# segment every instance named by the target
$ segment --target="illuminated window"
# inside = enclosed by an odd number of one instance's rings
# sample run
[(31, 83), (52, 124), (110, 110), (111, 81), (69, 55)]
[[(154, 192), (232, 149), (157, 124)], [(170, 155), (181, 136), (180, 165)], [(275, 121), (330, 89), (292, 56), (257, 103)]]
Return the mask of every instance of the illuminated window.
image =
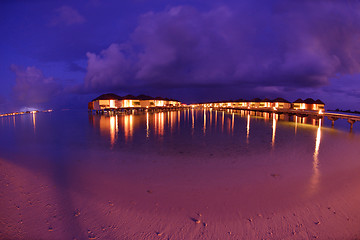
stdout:
[(115, 108), (115, 100), (110, 100), (110, 108)]

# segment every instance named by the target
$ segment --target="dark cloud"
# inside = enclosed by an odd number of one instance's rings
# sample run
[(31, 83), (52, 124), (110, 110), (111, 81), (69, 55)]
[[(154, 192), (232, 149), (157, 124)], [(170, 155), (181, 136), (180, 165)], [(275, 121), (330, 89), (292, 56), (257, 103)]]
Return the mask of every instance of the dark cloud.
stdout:
[(124, 88), (144, 86), (180, 87), (217, 86), (237, 86), (235, 87), (274, 89), (281, 91), (287, 89), (323, 87), (329, 84), (329, 79), (342, 75), (358, 73), (360, 69), (360, 29), (359, 4), (351, 5), (342, 1), (262, 1), (258, 2), (216, 7), (207, 11), (200, 11), (195, 8), (187, 6), (172, 7), (160, 12), (149, 12), (141, 16), (137, 27), (127, 42), (113, 44), (99, 53), (87, 53), (88, 63), (84, 87), (89, 91), (113, 88)]
[(72, 62), (70, 63), (68, 63), (68, 70), (74, 72), (86, 72), (86, 68), (79, 65), (79, 64)]
[[(49, 100), (52, 104), (86, 106), (86, 97), (90, 99), (103, 92), (116, 92), (123, 96), (129, 93), (174, 97), (185, 102), (258, 97), (284, 97), (290, 100), (311, 97), (334, 103), (340, 99), (356, 105), (360, 100), (358, 79), (360, 66), (360, 2), (327, 0), (279, 1), (260, 0), (256, 1), (221, 1), (175, 0), (170, 3), (164, 0), (149, 2), (144, 0), (104, 1), (66, 1), (62, 3), (51, 1), (21, 2), (8, 2), (0, 11), (3, 17), (0, 29), (4, 33), (0, 41), (4, 63), (0, 69), (3, 89), (1, 93), (8, 98), (11, 88), (15, 100), (23, 105), (44, 103)], [(16, 75), (16, 85), (13, 89), (12, 73), (7, 67), (12, 63), (33, 67), (23, 68), (13, 65), (12, 70)], [(8, 100), (2, 107), (16, 101)], [(45, 77), (39, 68), (47, 72)]]
[(22, 106), (35, 106), (43, 104), (48, 102), (55, 98), (61, 91), (61, 86), (51, 77), (45, 77), (41, 71), (35, 67), (31, 67), (23, 68), (19, 66), (13, 64), (10, 69), (16, 74), (15, 83), (16, 81), (13, 91), (14, 96), (16, 103)]
[(0, 105), (4, 104), (6, 101), (6, 99), (2, 96), (0, 94)]
[(68, 6), (65, 5), (60, 7), (55, 10), (56, 14), (55, 15), (52, 19), (50, 23), (50, 25), (56, 26), (57, 25), (63, 24), (68, 25), (81, 24), (85, 22), (86, 21), (84, 17), (75, 9), (69, 6)]

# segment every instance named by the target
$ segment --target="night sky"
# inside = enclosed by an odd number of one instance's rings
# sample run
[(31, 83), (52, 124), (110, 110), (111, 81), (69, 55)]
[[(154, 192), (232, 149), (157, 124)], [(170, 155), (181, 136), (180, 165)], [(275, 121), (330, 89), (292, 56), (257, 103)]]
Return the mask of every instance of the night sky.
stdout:
[(28, 1), (6, 0), (0, 2), (0, 82), (0, 112), (18, 111), (25, 108), (54, 109), (87, 109), (87, 102), (103, 93), (112, 92), (121, 95), (132, 94), (137, 95), (142, 94), (174, 98), (187, 103), (206, 101), (257, 97), (270, 98), (283, 97), (290, 101), (310, 97), (325, 101), (327, 109), (336, 108), (360, 110), (360, 1), (302, 0), (271, 1), (267, 0), (221, 1), (212, 0), (202, 1), (123, 0), (57, 1), (40, 0)]

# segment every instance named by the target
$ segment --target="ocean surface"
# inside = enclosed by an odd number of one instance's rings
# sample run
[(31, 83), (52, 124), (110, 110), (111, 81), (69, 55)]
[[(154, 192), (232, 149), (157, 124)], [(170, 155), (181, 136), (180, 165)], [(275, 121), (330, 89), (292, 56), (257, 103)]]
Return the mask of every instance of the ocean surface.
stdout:
[(17, 155), (48, 157), (50, 162), (58, 160), (69, 162), (74, 161), (73, 156), (81, 152), (84, 158), (88, 157), (97, 152), (104, 154), (120, 154), (125, 153), (165, 155), (181, 155), (186, 159), (207, 155), (206, 161), (222, 156), (226, 159), (234, 156), (234, 161), (241, 156), (241, 158), (255, 154), (272, 155), (287, 153), (282, 159), (285, 163), (291, 160), (285, 157), (291, 154), (304, 154), (304, 161), (314, 161), (314, 154), (320, 159), (327, 150), (329, 141), (342, 145), (357, 143), (360, 131), (360, 123), (356, 122), (351, 133), (349, 125), (345, 120), (339, 120), (335, 122), (335, 129), (330, 128), (331, 124), (326, 118), (321, 120), (265, 113), (248, 113), (244, 111), (237, 112), (208, 110), (184, 110), (152, 113), (140, 113), (113, 115), (109, 114), (99, 115), (75, 111), (62, 111), (46, 113), (41, 113), (4, 117), (0, 119), (0, 157), (17, 159)]
[[(83, 111), (58, 111), (0, 118), (0, 138), (1, 196), (0, 208), (3, 226), (0, 231), (12, 236), (9, 229), (19, 228), (19, 236), (47, 237), (49, 235), (37, 235), (26, 229), (28, 223), (39, 221), (36, 228), (46, 228), (46, 234), (56, 229), (62, 229), (60, 236), (81, 238), (90, 234), (105, 237), (119, 237), (116, 233), (98, 229), (103, 225), (109, 226), (115, 222), (120, 226), (131, 228), (126, 222), (118, 223), (120, 214), (114, 216), (108, 213), (108, 207), (119, 206), (118, 211), (130, 211), (126, 218), (135, 221), (146, 221), (147, 216), (180, 215), (184, 211), (184, 215), (191, 220), (196, 210), (230, 219), (234, 212), (243, 216), (250, 215), (258, 211), (264, 214), (288, 207), (300, 206), (320, 196), (327, 196), (347, 189), (348, 178), (360, 170), (360, 148), (359, 123), (355, 123), (353, 131), (349, 133), (349, 124), (342, 120), (335, 121), (335, 129), (327, 119), (303, 119), (274, 114), (207, 110), (184, 110), (151, 113), (113, 114), (96, 115)], [(13, 206), (24, 211), (22, 216), (14, 215)], [(143, 236), (130, 231), (124, 235), (128, 238)], [(23, 225), (18, 226), (20, 219)]]

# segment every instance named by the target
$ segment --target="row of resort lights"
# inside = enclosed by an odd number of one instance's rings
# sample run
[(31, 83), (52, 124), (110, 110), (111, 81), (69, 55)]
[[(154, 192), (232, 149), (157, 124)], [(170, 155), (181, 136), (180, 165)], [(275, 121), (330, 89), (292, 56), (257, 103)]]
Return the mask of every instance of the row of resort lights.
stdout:
[(292, 103), (282, 98), (278, 98), (273, 100), (267, 99), (262, 100), (260, 99), (246, 100), (226, 101), (216, 102), (212, 102), (196, 104), (189, 105), (193, 108), (199, 107), (208, 108), (232, 108), (253, 109), (257, 109), (272, 110), (276, 111), (280, 109), (297, 110), (304, 110), (317, 111), (321, 114), (323, 113), (325, 104), (321, 100), (317, 99), (316, 101), (310, 98), (306, 99), (307, 100), (298, 99)]
[(30, 114), (35, 114), (39, 112), (51, 112), (54, 110), (46, 110), (42, 111), (36, 110), (34, 110), (32, 111), (17, 112), (2, 114), (0, 114), (0, 117), (13, 116), (19, 115)]

